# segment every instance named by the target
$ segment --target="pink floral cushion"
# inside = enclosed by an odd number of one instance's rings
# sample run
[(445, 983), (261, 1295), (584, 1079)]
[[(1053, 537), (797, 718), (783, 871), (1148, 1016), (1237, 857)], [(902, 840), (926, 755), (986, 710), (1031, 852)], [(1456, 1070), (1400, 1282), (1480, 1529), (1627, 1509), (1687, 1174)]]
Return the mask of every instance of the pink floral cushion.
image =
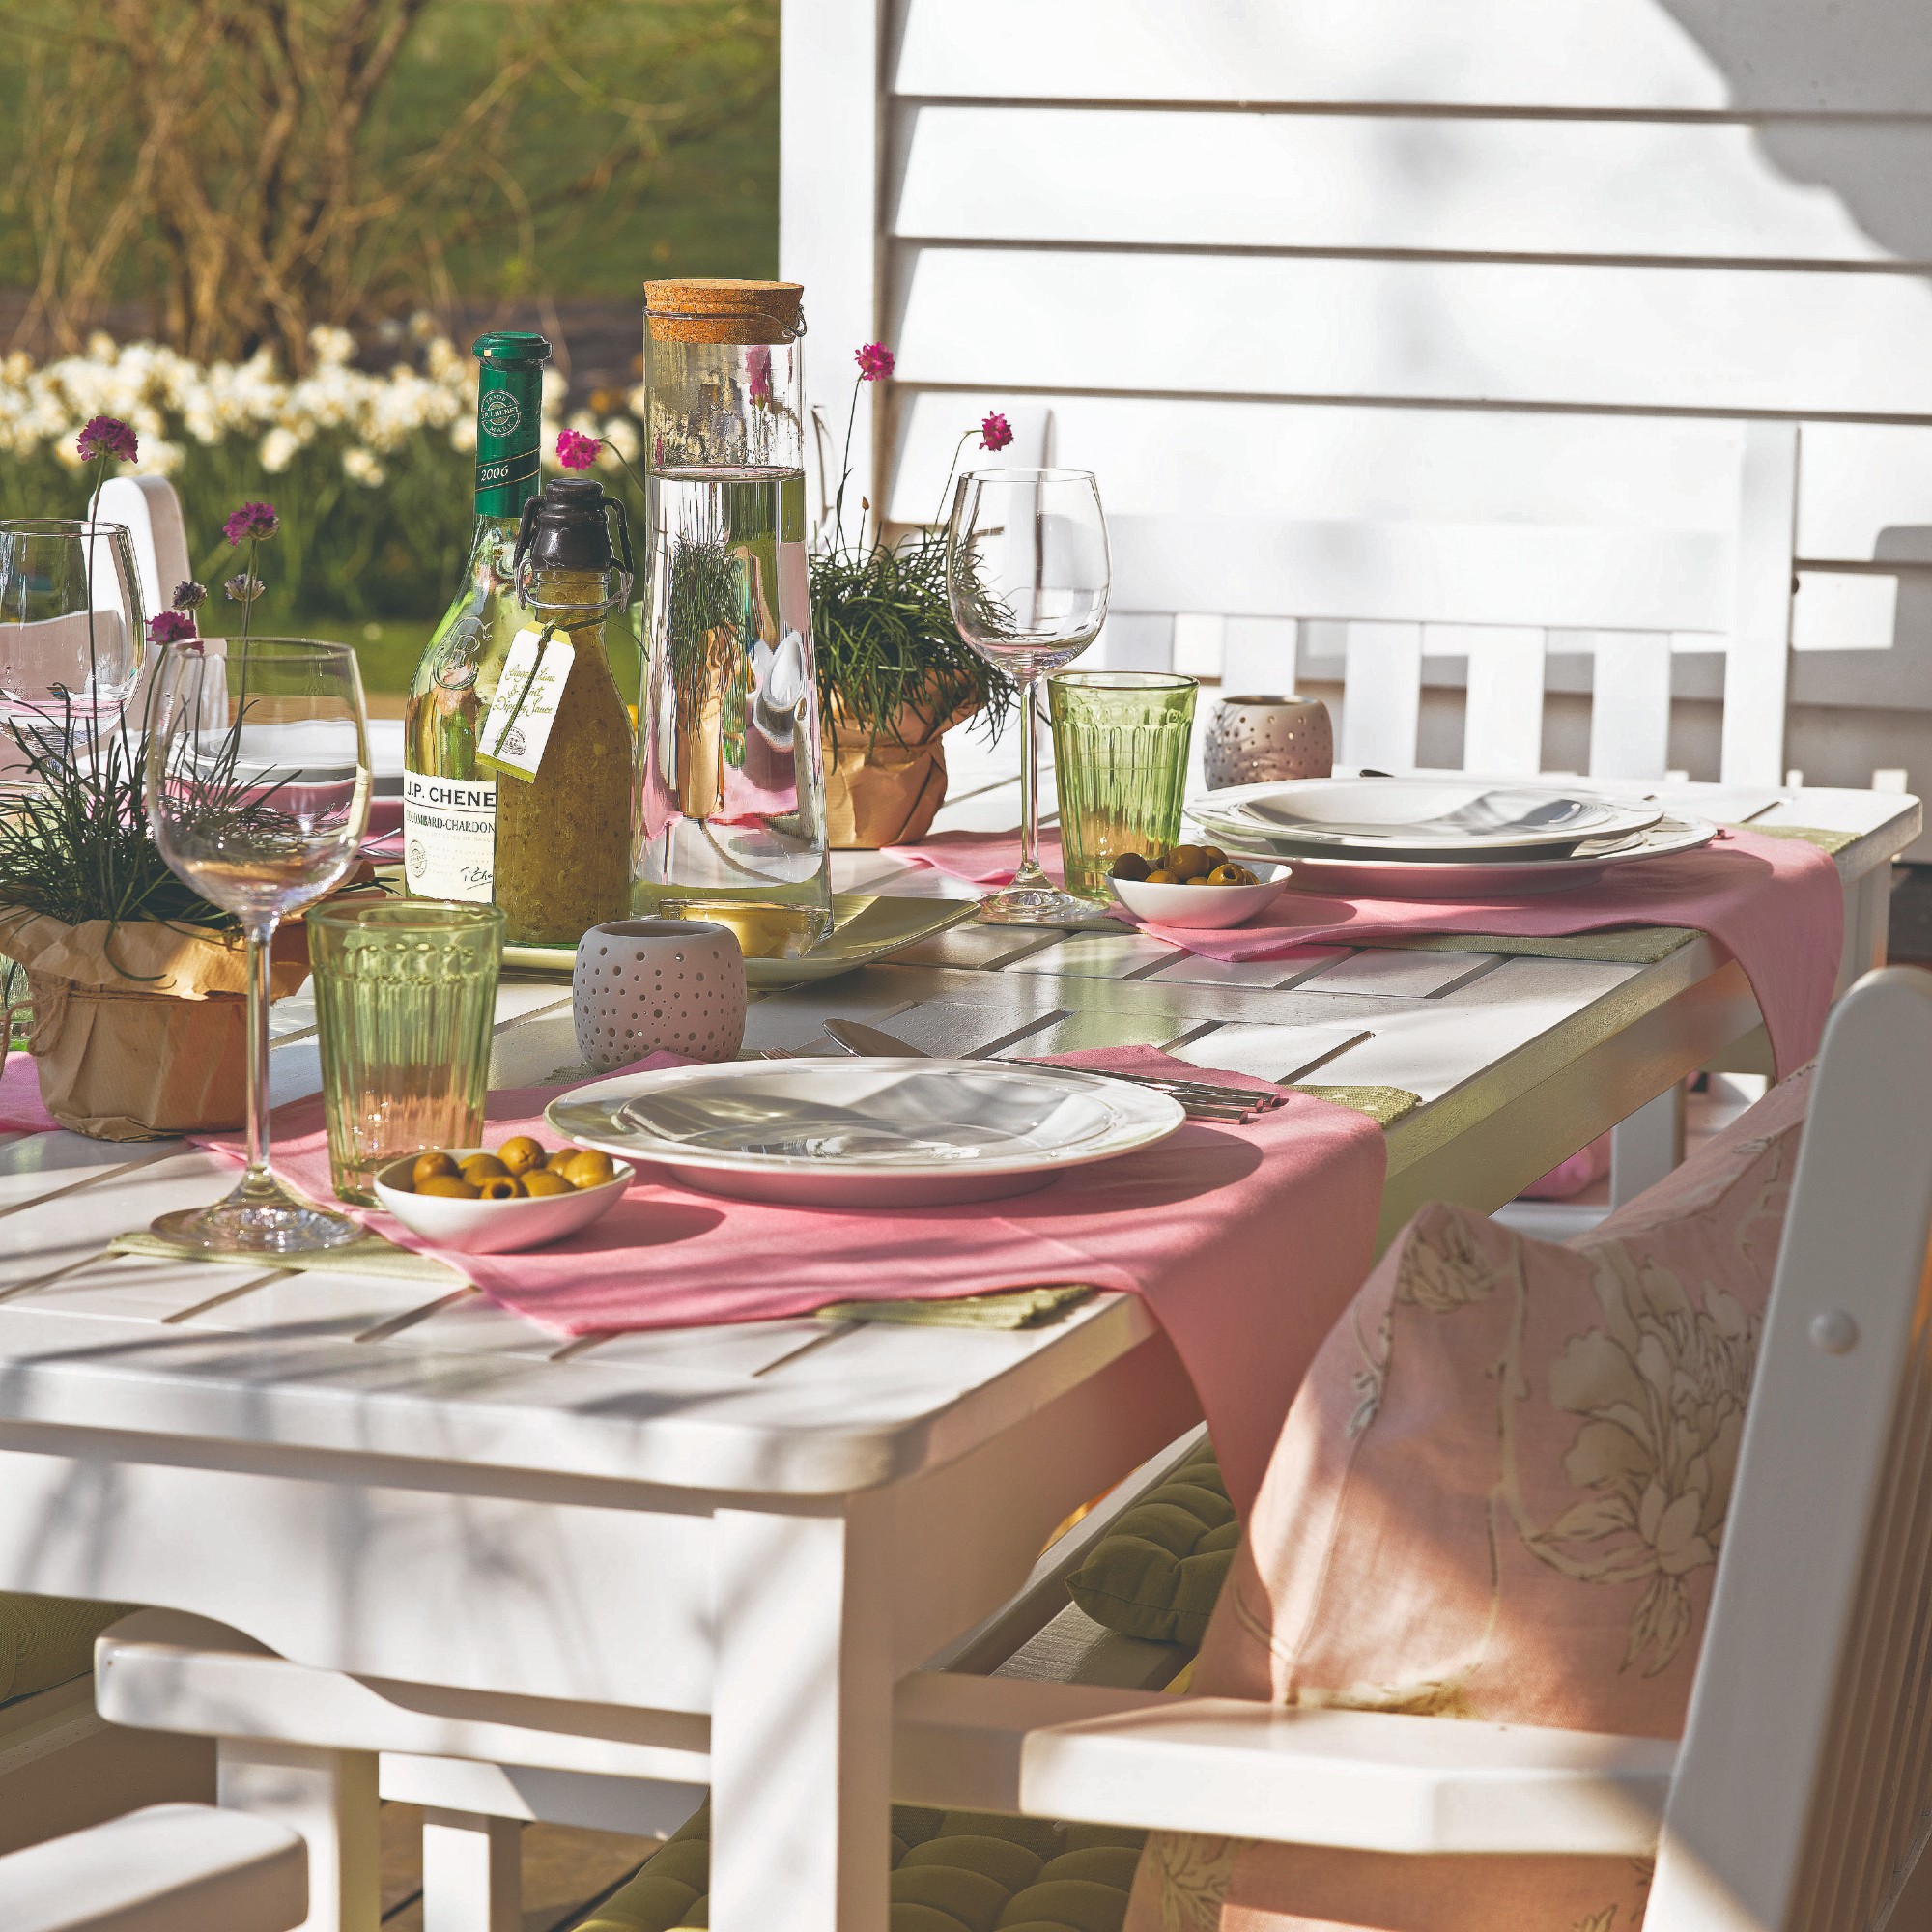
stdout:
[[(1742, 1423), (1810, 1083), (1808, 1067), (1783, 1083), (1666, 1179), (1567, 1247), (1521, 1237), (1476, 1211), (1437, 1205), (1422, 1210), (1396, 1240), (1323, 1346), (1293, 1407), (1191, 1680), (1199, 1693), (1665, 1737), (1681, 1735), (1734, 1473)], [(1634, 1861), (1562, 1858), (1417, 1859), (1155, 1833), (1142, 1861), (1126, 1932), (1306, 1932), (1338, 1925), (1396, 1932), (1627, 1932), (1641, 1919), (1648, 1869)]]

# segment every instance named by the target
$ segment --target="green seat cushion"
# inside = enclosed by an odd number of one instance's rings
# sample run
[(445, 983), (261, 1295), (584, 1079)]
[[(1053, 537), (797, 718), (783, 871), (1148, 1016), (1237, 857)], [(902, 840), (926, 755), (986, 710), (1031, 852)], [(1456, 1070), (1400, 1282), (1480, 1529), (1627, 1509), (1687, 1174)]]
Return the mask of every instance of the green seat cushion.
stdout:
[(128, 1614), (133, 1606), (100, 1602), (0, 1592), (0, 1703), (30, 1695), (92, 1673), (94, 1640), (103, 1629)]
[(1088, 1616), (1109, 1629), (1139, 1639), (1199, 1647), (1241, 1533), (1211, 1446), (1206, 1441), (1153, 1490), (1123, 1512), (1095, 1543), (1067, 1583), (1072, 1600)]
[[(893, 1869), (890, 1882), (890, 1932), (1121, 1932), (1143, 1834), (1109, 1828), (895, 1805), (892, 1815)], [(708, 1923), (709, 1807), (707, 1804), (620, 1889), (578, 1924), (574, 1932), (667, 1932)]]

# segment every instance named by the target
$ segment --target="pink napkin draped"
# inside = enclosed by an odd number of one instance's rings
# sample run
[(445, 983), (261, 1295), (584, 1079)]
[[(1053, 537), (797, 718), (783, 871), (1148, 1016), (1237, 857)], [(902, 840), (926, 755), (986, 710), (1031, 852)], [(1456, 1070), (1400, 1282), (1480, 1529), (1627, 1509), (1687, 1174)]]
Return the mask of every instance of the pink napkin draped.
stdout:
[[(565, 1335), (780, 1319), (847, 1300), (943, 1299), (1010, 1288), (1072, 1282), (1139, 1293), (1164, 1328), (1194, 1383), (1238, 1508), (1252, 1501), (1297, 1385), (1322, 1339), (1370, 1268), (1386, 1162), (1380, 1129), (1360, 1114), (1292, 1093), (1284, 1106), (1242, 1127), (1190, 1121), (1159, 1147), (1065, 1175), (1042, 1192), (991, 1203), (900, 1210), (783, 1208), (704, 1195), (675, 1185), (667, 1170), (646, 1167), (616, 1207), (584, 1233), (546, 1249), (499, 1257), (440, 1253), (493, 1300)], [(304, 1191), (330, 1198), (321, 1102), (307, 1099), (276, 1111), (275, 1166)], [(489, 1141), (526, 1131), (554, 1144), (542, 1113), (557, 1087), (493, 1093), (488, 1101)], [(1091, 1069), (1199, 1074), (1149, 1048), (1069, 1054), (1064, 1063)], [(381, 1212), (355, 1210), (378, 1233), (420, 1252), (440, 1252)], [(658, 1054), (642, 1069), (684, 1063)], [(207, 1142), (239, 1158), (234, 1140)]]
[(1710, 935), (1741, 964), (1764, 1016), (1779, 1079), (1815, 1056), (1835, 985), (1843, 938), (1844, 894), (1833, 858), (1805, 840), (1777, 838), (1732, 828), (1705, 848), (1609, 869), (1594, 887), (1480, 903), (1333, 898), (1290, 890), (1244, 925), (1218, 931), (1186, 930), (1147, 923), (1144, 930), (1200, 956), (1234, 962), (1286, 958), (1314, 944), (1373, 945), (1385, 939), (1439, 933), (1552, 937), (1627, 926), (1687, 926)]
[[(1361, 945), (1430, 934), (1555, 937), (1628, 926), (1679, 925), (1706, 932), (1741, 963), (1764, 1016), (1779, 1078), (1815, 1055), (1836, 980), (1843, 938), (1843, 891), (1832, 857), (1804, 839), (1772, 838), (1744, 829), (1726, 829), (1706, 848), (1609, 869), (1594, 887), (1507, 899), (1447, 902), (1332, 897), (1289, 890), (1243, 926), (1201, 931), (1141, 922), (1148, 933), (1198, 956), (1227, 961), (1287, 960), (1310, 946)], [(895, 858), (926, 865), (970, 883), (1000, 886), (1011, 878), (1018, 834), (944, 834), (916, 845), (887, 848)], [(1042, 863), (1057, 870), (1060, 854), (1057, 839), (1042, 842)]]
[(29, 1053), (15, 1049), (9, 1052), (4, 1068), (0, 1070), (0, 1132), (35, 1133), (57, 1130), (59, 1124), (46, 1110), (41, 1098), (36, 1062)]

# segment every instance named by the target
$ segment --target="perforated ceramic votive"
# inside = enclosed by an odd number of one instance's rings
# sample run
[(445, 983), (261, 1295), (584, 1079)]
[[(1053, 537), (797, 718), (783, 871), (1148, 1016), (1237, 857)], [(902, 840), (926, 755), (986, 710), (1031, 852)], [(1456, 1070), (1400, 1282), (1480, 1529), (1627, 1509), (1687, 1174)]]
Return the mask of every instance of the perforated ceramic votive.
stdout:
[(743, 1039), (747, 995), (746, 972), (738, 940), (728, 928), (712, 923), (641, 918), (604, 924), (587, 931), (579, 943), (573, 978), (575, 1032), (581, 1058), (598, 1072), (612, 1071), (661, 1049), (711, 1064), (734, 1059)]

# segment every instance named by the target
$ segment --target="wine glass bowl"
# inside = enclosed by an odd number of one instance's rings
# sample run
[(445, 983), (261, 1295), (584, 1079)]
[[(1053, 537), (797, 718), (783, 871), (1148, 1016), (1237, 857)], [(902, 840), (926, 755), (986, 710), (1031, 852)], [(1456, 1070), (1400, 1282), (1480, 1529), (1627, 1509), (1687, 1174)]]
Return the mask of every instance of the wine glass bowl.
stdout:
[(1094, 905), (1058, 890), (1037, 863), (1037, 729), (1034, 692), (1040, 678), (1073, 661), (1093, 642), (1106, 617), (1111, 583), (1107, 535), (1095, 479), (1089, 471), (1062, 469), (1002, 469), (967, 472), (958, 479), (948, 534), (947, 582), (951, 613), (964, 642), (1021, 685), (1022, 817), (1020, 862), (1011, 886), (982, 901), (979, 917), (992, 923), (1046, 926), (1090, 923), (1096, 917)]
[(249, 951), (248, 1163), (237, 1190), (213, 1207), (162, 1216), (153, 1226), (167, 1238), (214, 1252), (289, 1253), (337, 1246), (361, 1235), (355, 1222), (295, 1197), (270, 1172), (267, 1155), (268, 951), (280, 919), (323, 896), (345, 878), (355, 864), (366, 826), (371, 780), (364, 703), (355, 653), (347, 645), (293, 639), (191, 640), (168, 646), (156, 669), (146, 743), (145, 796), (150, 827), (161, 856), (180, 879), (239, 921)]
[(0, 520), (0, 718), (43, 733), (71, 720), (83, 738), (121, 715), (139, 678), (146, 643), (142, 593), (129, 532), (125, 526), (67, 520)]

